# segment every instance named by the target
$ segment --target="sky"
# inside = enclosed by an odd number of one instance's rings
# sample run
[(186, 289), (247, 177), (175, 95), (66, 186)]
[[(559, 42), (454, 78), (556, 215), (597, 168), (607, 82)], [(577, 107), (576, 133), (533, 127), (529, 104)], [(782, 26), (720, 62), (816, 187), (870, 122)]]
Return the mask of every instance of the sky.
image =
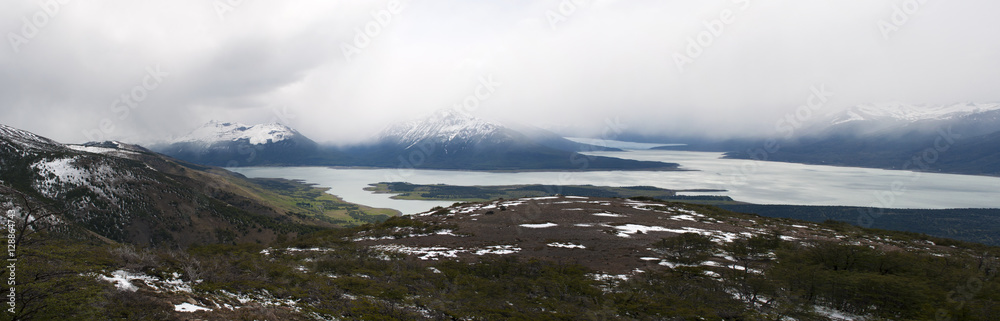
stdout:
[(774, 134), (776, 121), (801, 109), (818, 91), (825, 99), (807, 114), (827, 114), (854, 104), (893, 101), (935, 104), (1000, 101), (999, 1), (987, 0), (944, 1), (932, 0), (735, 0), (713, 1), (626, 0), (464, 1), (289, 1), (227, 0), (129, 1), (19, 0), (4, 4), (0, 23), (0, 122), (68, 143), (113, 139), (144, 143), (179, 137), (211, 120), (248, 123), (279, 122), (293, 127), (317, 142), (344, 144), (365, 140), (390, 124), (455, 106), (473, 114), (548, 128), (569, 135), (614, 138), (615, 133), (630, 132), (656, 135), (765, 136)]

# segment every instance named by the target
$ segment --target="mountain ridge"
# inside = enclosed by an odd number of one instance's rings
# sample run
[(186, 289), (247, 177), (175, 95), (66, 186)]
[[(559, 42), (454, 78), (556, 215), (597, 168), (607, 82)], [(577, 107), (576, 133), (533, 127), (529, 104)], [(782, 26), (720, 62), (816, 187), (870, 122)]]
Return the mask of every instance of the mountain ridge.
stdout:
[(497, 122), (484, 120), (457, 110), (444, 109), (421, 118), (388, 126), (376, 136), (372, 143), (349, 146), (322, 146), (289, 127), (277, 124), (247, 126), (243, 124), (213, 121), (168, 144), (151, 146), (151, 150), (194, 163), (227, 167), (250, 166), (320, 166), (407, 167), (433, 169), (491, 170), (676, 170), (679, 165), (672, 163), (636, 161), (609, 157), (587, 156), (578, 152), (621, 150), (574, 142), (542, 129), (515, 129)]

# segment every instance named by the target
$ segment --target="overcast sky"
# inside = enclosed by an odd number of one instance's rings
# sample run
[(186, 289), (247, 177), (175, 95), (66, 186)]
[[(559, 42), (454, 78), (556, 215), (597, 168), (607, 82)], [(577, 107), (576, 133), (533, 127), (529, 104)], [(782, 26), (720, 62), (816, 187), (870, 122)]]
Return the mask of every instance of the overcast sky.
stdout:
[(6, 2), (0, 14), (0, 29), (6, 41), (0, 45), (0, 122), (68, 143), (103, 137), (139, 141), (182, 135), (212, 119), (249, 123), (277, 121), (294, 127), (318, 142), (352, 142), (368, 137), (391, 122), (459, 104), (478, 101), (477, 115), (507, 118), (575, 134), (607, 132), (608, 125), (663, 134), (696, 133), (769, 135), (779, 117), (806, 103), (814, 87), (823, 87), (833, 95), (817, 113), (865, 102), (903, 101), (917, 103), (1000, 102), (999, 1), (800, 0), (678, 1), (657, 0), (505, 1), (410, 1), (396, 6), (388, 1), (264, 1), (260, 0), (132, 1), (15, 1)]

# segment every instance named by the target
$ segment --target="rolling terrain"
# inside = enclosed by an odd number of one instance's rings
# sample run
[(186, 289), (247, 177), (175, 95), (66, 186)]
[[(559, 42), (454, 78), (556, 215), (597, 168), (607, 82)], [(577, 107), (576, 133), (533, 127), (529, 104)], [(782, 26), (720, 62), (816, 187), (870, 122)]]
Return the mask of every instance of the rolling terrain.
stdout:
[[(79, 295), (46, 292), (34, 305), (71, 307), (62, 317), (82, 318), (87, 313), (141, 320), (222, 319), (342, 320), (385, 319), (613, 319), (617, 320), (712, 319), (856, 320), (867, 319), (923, 320), (943, 316), (953, 320), (983, 320), (1000, 312), (997, 272), (1000, 255), (998, 248), (908, 233), (863, 229), (844, 224), (824, 224), (735, 213), (708, 206), (641, 200), (568, 196), (524, 198), (462, 204), (348, 229), (330, 229), (271, 244), (214, 245), (193, 247), (184, 251), (140, 250), (128, 247), (62, 246), (79, 254), (53, 258), (54, 266), (77, 272), (71, 278)], [(39, 316), (52, 315), (58, 308), (40, 311)], [(91, 262), (79, 256), (104, 258)]]
[[(361, 224), (351, 214), (359, 218), (381, 215), (382, 219), (397, 212), (361, 207), (322, 195), (322, 191), (303, 192), (313, 188), (292, 182), (252, 180), (219, 168), (200, 166), (169, 158), (137, 146), (114, 142), (95, 143), (83, 145), (64, 145), (31, 133), (0, 125), (0, 187), (3, 191), (4, 208), (25, 212), (19, 214), (47, 218), (39, 223), (51, 224), (56, 228), (138, 245), (165, 246), (186, 246), (194, 244), (264, 242), (336, 225)], [(313, 202), (330, 205), (327, 210), (289, 206), (296, 203), (309, 204)], [(285, 184), (279, 188), (264, 187), (279, 184)]]

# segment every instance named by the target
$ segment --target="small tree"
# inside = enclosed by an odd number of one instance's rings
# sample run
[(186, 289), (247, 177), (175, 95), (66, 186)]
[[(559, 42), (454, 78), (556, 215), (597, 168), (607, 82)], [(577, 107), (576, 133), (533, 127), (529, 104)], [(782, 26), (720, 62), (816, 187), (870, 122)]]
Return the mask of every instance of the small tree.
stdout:
[(662, 255), (669, 261), (684, 264), (697, 264), (705, 260), (711, 256), (713, 249), (715, 245), (709, 237), (694, 233), (684, 233), (674, 237), (661, 239), (652, 245), (655, 252)]

